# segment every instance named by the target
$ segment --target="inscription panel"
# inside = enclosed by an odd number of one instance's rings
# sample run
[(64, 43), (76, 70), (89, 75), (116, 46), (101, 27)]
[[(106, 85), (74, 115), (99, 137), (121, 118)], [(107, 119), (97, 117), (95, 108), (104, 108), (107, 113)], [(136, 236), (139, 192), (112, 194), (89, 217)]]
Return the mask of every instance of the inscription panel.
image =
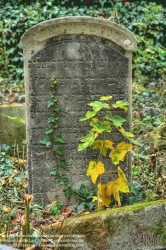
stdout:
[[(84, 116), (88, 108), (87, 104), (92, 101), (97, 100), (103, 95), (113, 95), (113, 101), (127, 99), (128, 58), (124, 55), (124, 50), (113, 43), (106, 40), (94, 37), (82, 36), (78, 36), (74, 37), (66, 36), (58, 38), (53, 38), (48, 41), (45, 47), (30, 58), (28, 63), (29, 77), (29, 120), (31, 125), (29, 128), (29, 148), (28, 153), (29, 163), (29, 172), (32, 178), (30, 178), (30, 191), (35, 194), (39, 192), (39, 198), (44, 197), (46, 204), (52, 199), (63, 199), (59, 197), (60, 189), (50, 175), (50, 171), (54, 165), (54, 160), (53, 153), (46, 149), (38, 142), (44, 138), (44, 132), (47, 125), (47, 118), (51, 112), (47, 107), (47, 103), (49, 99), (50, 91), (50, 78), (55, 76), (57, 81), (56, 90), (56, 95), (58, 98), (58, 104), (61, 108), (59, 125), (60, 125), (58, 133), (61, 133), (66, 143), (63, 148), (64, 154), (67, 164), (67, 174), (69, 179), (75, 188), (79, 188), (82, 182), (89, 185), (90, 181), (85, 175), (88, 162), (92, 159), (97, 152), (93, 153), (88, 149), (84, 152), (77, 152), (78, 144), (78, 139), (87, 133), (88, 127), (88, 123), (84, 122), (79, 122), (79, 119)], [(113, 136), (118, 143), (122, 138), (116, 132)], [(128, 177), (128, 166), (126, 161), (123, 167)], [(128, 120), (127, 113), (123, 117)]]

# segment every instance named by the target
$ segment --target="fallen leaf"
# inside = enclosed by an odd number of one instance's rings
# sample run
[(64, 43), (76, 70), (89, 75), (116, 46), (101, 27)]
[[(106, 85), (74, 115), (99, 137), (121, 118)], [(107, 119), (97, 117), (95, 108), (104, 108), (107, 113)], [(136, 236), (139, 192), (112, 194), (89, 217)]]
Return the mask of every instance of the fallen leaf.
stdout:
[(7, 213), (12, 209), (8, 207), (3, 207), (2, 210)]

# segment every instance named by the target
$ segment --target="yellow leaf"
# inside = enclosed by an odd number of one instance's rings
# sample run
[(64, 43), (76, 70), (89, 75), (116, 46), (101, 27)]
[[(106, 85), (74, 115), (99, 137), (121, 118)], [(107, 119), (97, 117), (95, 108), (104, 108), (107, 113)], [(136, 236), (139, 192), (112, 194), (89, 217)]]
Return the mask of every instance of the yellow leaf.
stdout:
[(117, 201), (119, 206), (121, 205), (120, 199), (119, 192), (120, 191), (124, 193), (128, 193), (129, 192), (129, 188), (127, 184), (127, 180), (125, 175), (123, 171), (122, 171), (120, 167), (118, 167), (118, 178), (116, 180), (108, 182), (106, 185), (107, 187), (107, 195), (113, 195), (115, 200)]
[(120, 143), (117, 145), (118, 150), (119, 149), (122, 150), (131, 151), (132, 149), (132, 145), (124, 142), (124, 141)]
[(127, 182), (127, 179), (124, 173), (120, 167), (118, 165), (118, 177), (122, 179), (126, 182)]
[(129, 138), (135, 137), (134, 136), (132, 133), (128, 132), (125, 131), (123, 127), (119, 127), (119, 129), (118, 130), (125, 136)]
[(109, 140), (96, 140), (92, 146), (92, 149), (99, 149), (101, 154), (105, 156), (106, 156), (108, 149), (113, 149), (113, 142)]
[(104, 96), (100, 97), (100, 100), (105, 101), (112, 99), (112, 96)]
[(90, 161), (89, 164), (87, 172), (87, 176), (91, 176), (91, 179), (94, 184), (95, 184), (97, 179), (99, 175), (104, 173), (105, 172), (104, 165), (101, 161), (96, 164), (96, 162), (94, 161)]
[(11, 183), (13, 179), (11, 178), (13, 177), (9, 177), (8, 179), (9, 183)]
[(1, 181), (2, 185), (6, 183), (6, 180), (2, 179)]
[(132, 145), (130, 144), (124, 143), (126, 142), (122, 142), (118, 144), (115, 150), (114, 148), (109, 155), (110, 159), (111, 158), (114, 165), (118, 165), (120, 161), (124, 161), (125, 159), (126, 154), (130, 151), (132, 150)]
[(20, 165), (24, 165), (26, 162), (26, 160), (24, 159), (14, 157), (10, 157), (11, 160), (15, 163), (19, 163)]
[(101, 210), (103, 206), (109, 207), (110, 203), (111, 203), (111, 199), (109, 194), (107, 194), (107, 186), (108, 185), (104, 184), (99, 183), (97, 187), (98, 187), (98, 210)]
[(2, 210), (7, 213), (12, 209), (8, 207), (3, 207)]
[(13, 173), (16, 174), (18, 173), (18, 170), (17, 169), (13, 169)]
[(1, 233), (0, 236), (0, 243), (3, 244), (3, 239), (6, 239), (7, 235), (6, 236), (6, 231), (5, 233)]
[(51, 204), (55, 204), (59, 201), (55, 200), (51, 202)]
[(93, 149), (100, 149), (101, 150), (103, 143), (103, 141), (101, 140), (97, 140), (93, 143), (92, 148)]
[(92, 202), (94, 202), (98, 200), (98, 197), (97, 196), (93, 196)]
[(90, 212), (84, 212), (84, 215), (90, 214)]

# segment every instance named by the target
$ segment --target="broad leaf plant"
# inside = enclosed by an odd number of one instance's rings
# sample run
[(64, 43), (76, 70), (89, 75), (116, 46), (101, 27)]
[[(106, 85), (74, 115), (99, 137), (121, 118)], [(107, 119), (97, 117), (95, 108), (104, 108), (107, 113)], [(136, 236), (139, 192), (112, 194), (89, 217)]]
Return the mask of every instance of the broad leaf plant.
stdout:
[[(125, 193), (129, 192), (128, 182), (126, 177), (119, 165), (117, 168), (118, 177), (106, 183), (102, 183), (101, 178), (103, 174), (109, 174), (106, 169), (104, 162), (104, 157), (109, 157), (113, 164), (117, 166), (118, 165), (125, 160), (127, 153), (132, 150), (132, 143), (139, 144), (133, 139), (134, 135), (132, 133), (125, 131), (123, 125), (126, 120), (119, 115), (113, 115), (114, 111), (118, 109), (123, 110), (125, 113), (128, 109), (129, 102), (125, 101), (116, 101), (116, 103), (111, 104), (112, 96), (102, 96), (99, 101), (95, 101), (87, 104), (92, 107), (92, 110), (87, 112), (84, 117), (79, 120), (82, 121), (90, 120), (90, 126), (91, 128), (88, 132), (84, 137), (80, 138), (80, 143), (77, 151), (82, 151), (89, 147), (93, 150), (99, 150), (99, 153), (97, 161), (91, 160), (89, 163), (86, 175), (91, 177), (92, 183), (96, 184), (98, 189), (98, 196), (93, 196), (93, 201), (97, 201), (98, 205), (98, 210), (101, 210), (104, 206), (108, 208), (111, 202), (112, 195), (120, 207), (121, 205), (119, 191)], [(113, 133), (112, 130), (114, 126), (123, 136), (126, 140), (117, 144), (113, 141), (106, 138), (107, 134)], [(104, 139), (98, 139), (99, 135)], [(130, 143), (125, 142), (129, 141)]]

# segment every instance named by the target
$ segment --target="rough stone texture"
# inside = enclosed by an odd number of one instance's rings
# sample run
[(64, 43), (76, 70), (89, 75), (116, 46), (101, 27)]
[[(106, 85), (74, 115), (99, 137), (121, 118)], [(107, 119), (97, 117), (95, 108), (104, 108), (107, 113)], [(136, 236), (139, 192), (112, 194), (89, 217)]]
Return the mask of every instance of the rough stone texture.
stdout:
[[(160, 201), (138, 204), (109, 210), (76, 218), (67, 219), (64, 223), (56, 223), (44, 228), (44, 232), (53, 239), (57, 239), (60, 231), (63, 236), (59, 244), (59, 249), (76, 249), (77, 244), (77, 249), (84, 250), (122, 250), (160, 250), (158, 249), (166, 250), (166, 200), (164, 201)], [(65, 247), (65, 243), (71, 246), (69, 248)]]
[(16, 142), (19, 146), (20, 150), (21, 148), (22, 143), (26, 138), (26, 132), (25, 125), (23, 125), (12, 120), (4, 116), (5, 115), (13, 117), (17, 117), (22, 119), (25, 120), (25, 105), (21, 104), (22, 105), (17, 104), (19, 105), (11, 104), (13, 105), (1, 105), (0, 108), (0, 142), (1, 144), (14, 145), (15, 143)]
[[(35, 195), (36, 201), (41, 202), (43, 197), (45, 204), (55, 199), (64, 201), (61, 188), (57, 186), (53, 177), (50, 177), (50, 171), (54, 166), (54, 158), (51, 150), (45, 150), (45, 147), (39, 144), (39, 141), (45, 137), (44, 133), (50, 111), (46, 108), (50, 93), (50, 78), (55, 76), (58, 83), (56, 89), (58, 99), (58, 103), (61, 108), (60, 119), (60, 127), (59, 132), (65, 140), (64, 151), (65, 158), (67, 162), (67, 169), (66, 174), (74, 188), (79, 188), (82, 183), (89, 186), (90, 182), (86, 176), (85, 178), (85, 173), (88, 161), (94, 156), (89, 150), (79, 153), (77, 151), (79, 138), (86, 134), (88, 128), (87, 123), (80, 123), (79, 119), (84, 116), (88, 108), (87, 104), (91, 101), (98, 100), (101, 95), (113, 95), (114, 101), (127, 99), (131, 103), (131, 55), (132, 51), (136, 45), (136, 40), (130, 31), (121, 26), (114, 23), (93, 18), (85, 17), (67, 17), (43, 22), (33, 27), (24, 34), (21, 41), (21, 45), (24, 51), (24, 62), (26, 90), (27, 124), (28, 155), (29, 177), (29, 191)], [(129, 180), (131, 176), (130, 158), (130, 156), (122, 166)], [(123, 117), (127, 120), (126, 128), (130, 130), (131, 120), (131, 104), (129, 110)], [(113, 139), (117, 142), (122, 139), (118, 134), (114, 133)]]

